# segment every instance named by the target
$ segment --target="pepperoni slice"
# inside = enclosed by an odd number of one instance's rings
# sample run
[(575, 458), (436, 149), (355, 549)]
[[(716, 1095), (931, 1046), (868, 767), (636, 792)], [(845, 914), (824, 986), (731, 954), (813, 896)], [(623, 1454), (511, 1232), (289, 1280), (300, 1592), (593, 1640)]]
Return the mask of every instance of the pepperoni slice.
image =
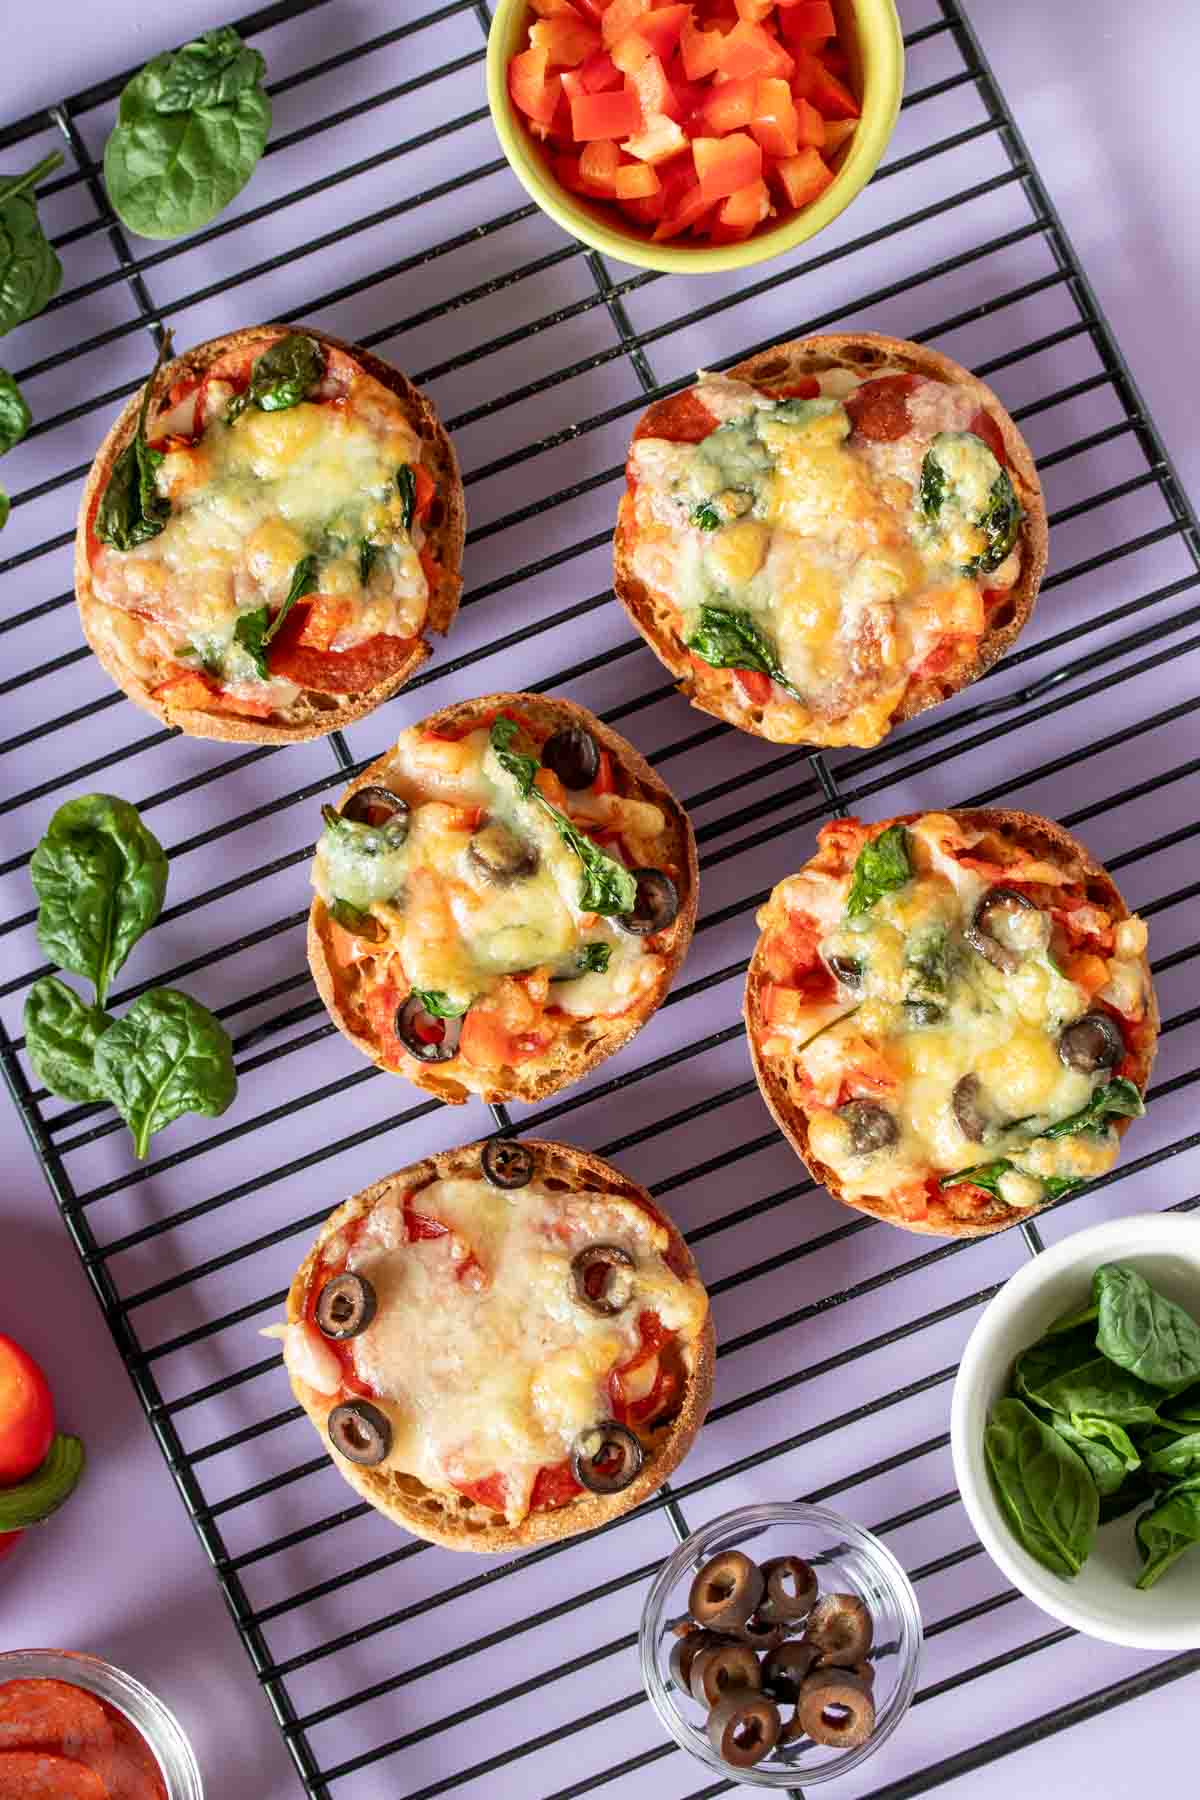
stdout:
[(812, 376), (801, 376), (786, 384), (778, 386), (774, 385), (760, 390), (768, 399), (779, 400), (792, 398), (801, 399), (813, 399), (819, 397), (821, 391), (819, 379)]
[(906, 400), (920, 383), (921, 377), (909, 373), (879, 377), (863, 384), (845, 399), (844, 405), (855, 431), (861, 436), (876, 442), (896, 441), (907, 435), (913, 428)]
[(108, 1706), (107, 1711), (114, 1738), (114, 1747), (107, 1771), (107, 1790), (110, 1800), (167, 1800), (167, 1791), (160, 1766), (140, 1732), (126, 1717), (114, 1708)]
[(584, 1491), (572, 1474), (569, 1458), (557, 1464), (541, 1466), (536, 1476), (530, 1498), (530, 1511), (552, 1510), (567, 1504)]
[(634, 440), (646, 437), (654, 437), (681, 443), (698, 443), (717, 429), (719, 422), (695, 395), (693, 389), (653, 402), (635, 429)]
[(1008, 460), (1003, 436), (997, 421), (982, 407), (975, 412), (968, 427), (969, 432), (982, 439), (1003, 467), (1007, 466)]
[(100, 1776), (92, 1769), (62, 1756), (33, 1751), (13, 1751), (0, 1752), (0, 1800), (109, 1800), (109, 1791)]
[(113, 1732), (103, 1705), (88, 1692), (70, 1683), (43, 1677), (10, 1680), (0, 1685), (0, 1753), (12, 1750), (52, 1751), (75, 1760), (90, 1760), (91, 1751), (108, 1752), (113, 1746)]
[(412, 654), (414, 639), (379, 634), (343, 652), (316, 650), (300, 642), (308, 621), (309, 607), (296, 605), (292, 609), (268, 651), (268, 665), (273, 675), (289, 679), (310, 690), (327, 693), (350, 694), (363, 692), (396, 674), (406, 665)]

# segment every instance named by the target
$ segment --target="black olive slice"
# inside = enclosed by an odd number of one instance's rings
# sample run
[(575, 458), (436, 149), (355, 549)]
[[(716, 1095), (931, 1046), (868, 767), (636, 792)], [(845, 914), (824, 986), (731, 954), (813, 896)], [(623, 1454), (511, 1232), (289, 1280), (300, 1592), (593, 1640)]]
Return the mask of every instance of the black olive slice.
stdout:
[(821, 1666), (833, 1665), (847, 1669), (864, 1660), (871, 1648), (873, 1640), (873, 1621), (869, 1610), (860, 1596), (843, 1593), (828, 1594), (818, 1601), (807, 1622), (804, 1640), (817, 1649)]
[(896, 1119), (889, 1111), (877, 1102), (862, 1099), (849, 1101), (837, 1110), (849, 1128), (852, 1148), (856, 1153), (866, 1154), (890, 1147), (898, 1141), (899, 1129)]
[(842, 985), (849, 989), (856, 991), (862, 988), (864, 973), (863, 964), (858, 958), (834, 953), (826, 959), (829, 970)]
[(406, 801), (387, 787), (380, 785), (369, 785), (361, 788), (351, 795), (341, 809), (341, 817), (352, 822), (376, 827), (406, 821), (410, 809)]
[(377, 1308), (376, 1294), (373, 1285), (363, 1276), (347, 1270), (327, 1280), (319, 1293), (314, 1311), (315, 1321), (322, 1334), (335, 1341), (347, 1340), (360, 1334), (368, 1328), (375, 1316)]
[(711, 1711), (706, 1728), (709, 1739), (716, 1753), (732, 1768), (748, 1768), (762, 1760), (779, 1742), (781, 1723), (778, 1708), (770, 1698), (762, 1694), (736, 1690), (725, 1695)]
[(713, 1707), (726, 1691), (736, 1689), (758, 1691), (762, 1684), (759, 1662), (753, 1650), (746, 1644), (718, 1641), (703, 1646), (692, 1662), (689, 1683), (693, 1697), (700, 1705)]
[(765, 1658), (762, 1668), (763, 1687), (776, 1701), (795, 1704), (801, 1686), (812, 1670), (818, 1653), (814, 1646), (799, 1639), (790, 1639), (772, 1650)]
[(689, 1628), (684, 1636), (678, 1638), (672, 1648), (669, 1660), (669, 1668), (672, 1679), (683, 1692), (691, 1694), (691, 1676), (693, 1665), (700, 1652), (717, 1644), (720, 1640), (716, 1634), (697, 1627), (689, 1622)]
[(457, 1054), (462, 1026), (462, 1018), (439, 1018), (427, 1013), (414, 993), (398, 1008), (395, 1019), (396, 1035), (408, 1053), (423, 1062), (435, 1063), (449, 1060)]
[(992, 921), (1000, 913), (1036, 909), (1029, 898), (1015, 889), (1003, 887), (993, 887), (984, 894), (976, 906), (971, 924), (964, 933), (968, 943), (993, 966), (1006, 973), (1014, 973), (1020, 964), (1019, 956), (995, 937), (992, 931)]
[(391, 1448), (392, 1432), (390, 1422), (381, 1410), (366, 1400), (358, 1399), (335, 1406), (328, 1415), (327, 1430), (331, 1444), (343, 1456), (354, 1463), (365, 1466), (377, 1465), (386, 1458)]
[(679, 911), (679, 895), (674, 881), (662, 871), (650, 868), (641, 868), (631, 871), (636, 881), (636, 897), (633, 911), (617, 916), (616, 921), (629, 933), (636, 936), (649, 936), (665, 930), (675, 921)]
[(621, 1491), (631, 1484), (641, 1469), (644, 1459), (644, 1451), (637, 1437), (625, 1426), (614, 1420), (605, 1420), (580, 1432), (571, 1448), (570, 1459), (572, 1473), (581, 1486), (594, 1493), (609, 1494)]
[(535, 1163), (534, 1154), (524, 1143), (505, 1138), (493, 1138), (486, 1141), (481, 1152), (481, 1171), (491, 1186), (504, 1190), (514, 1190), (528, 1185), (534, 1175)]
[(808, 1563), (795, 1556), (785, 1556), (770, 1559), (761, 1566), (766, 1588), (758, 1609), (759, 1615), (766, 1621), (795, 1621), (805, 1618), (818, 1598), (818, 1582), (816, 1573)]
[(626, 1272), (635, 1266), (633, 1257), (620, 1246), (609, 1244), (587, 1245), (575, 1254), (571, 1263), (572, 1286), (575, 1299), (586, 1308), (601, 1316), (616, 1316), (626, 1309), (634, 1294), (633, 1282)]
[(978, 1075), (970, 1072), (957, 1082), (952, 1092), (952, 1107), (957, 1123), (964, 1134), (972, 1143), (983, 1143), (998, 1121), (988, 1107)]
[(532, 875), (538, 867), (539, 855), (536, 846), (521, 838), (500, 820), (486, 820), (472, 835), (468, 848), (469, 857), (476, 868), (495, 884), (505, 885)]
[(1060, 1035), (1058, 1047), (1061, 1060), (1069, 1067), (1088, 1073), (1114, 1068), (1124, 1057), (1124, 1043), (1120, 1029), (1110, 1015), (1099, 1012), (1090, 1012), (1066, 1027)]
[(591, 787), (599, 771), (600, 763), (599, 749), (591, 734), (581, 727), (572, 726), (556, 731), (543, 745), (541, 755), (542, 764), (551, 770), (568, 790), (579, 791)]
[(864, 1744), (875, 1729), (875, 1706), (869, 1687), (853, 1672), (839, 1668), (818, 1670), (804, 1682), (797, 1701), (794, 1722), (814, 1743), (849, 1748)]
[(689, 1598), (689, 1610), (698, 1623), (715, 1629), (726, 1630), (744, 1625), (759, 1605), (765, 1586), (761, 1570), (742, 1552), (729, 1549), (705, 1563), (693, 1580)]
[(741, 1625), (733, 1629), (737, 1637), (757, 1651), (770, 1651), (781, 1645), (795, 1628), (791, 1621), (767, 1619), (761, 1611), (757, 1611)]

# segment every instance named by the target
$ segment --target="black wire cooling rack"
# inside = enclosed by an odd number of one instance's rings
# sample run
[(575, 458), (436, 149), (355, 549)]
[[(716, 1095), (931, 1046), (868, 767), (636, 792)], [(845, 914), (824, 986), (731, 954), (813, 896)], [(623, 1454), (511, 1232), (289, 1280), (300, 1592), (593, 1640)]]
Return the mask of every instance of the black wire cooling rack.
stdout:
[[(15, 496), (3, 571), (11, 787), (3, 807), (21, 849), (0, 867), (6, 901), (3, 1066), (15, 1102), (306, 1789), (313, 1796), (545, 1795), (715, 1796), (652, 1720), (631, 1656), (643, 1590), (676, 1535), (740, 1501), (800, 1493), (866, 1514), (908, 1564), (927, 1619), (926, 1674), (907, 1725), (850, 1786), (882, 1800), (925, 1792), (1200, 1669), (1200, 1652), (1153, 1660), (1082, 1643), (1002, 1585), (965, 1524), (948, 1470), (945, 1406), (965, 1330), (1040, 1233), (933, 1246), (840, 1211), (800, 1172), (761, 1111), (740, 1043), (738, 1001), (755, 909), (831, 812), (1006, 800), (1081, 826), (1151, 923), (1165, 1024), (1152, 1108), (1117, 1170), (1039, 1222), (1049, 1234), (1131, 1204), (1197, 1206), (1194, 1003), (1195, 813), (1197, 523), (975, 38), (955, 0), (905, 4), (910, 84), (896, 139), (872, 187), (816, 244), (736, 282), (615, 271), (546, 222), (514, 185), (491, 137), (481, 84), (488, 7), (462, 0), (425, 12), (287, 0), (240, 21), (270, 57), (276, 132), (253, 186), (219, 223), (181, 243), (134, 253), (107, 206), (97, 161), (123, 74), (0, 132), (0, 150), (32, 160), (57, 141), (69, 160), (41, 197), (68, 271), (63, 293), (14, 342), (39, 423), (9, 465), (39, 476)], [(628, 428), (647, 400), (789, 335), (863, 323), (942, 344), (997, 385), (1034, 443), (1051, 500), (1055, 561), (1022, 646), (981, 684), (874, 750), (807, 757), (694, 723), (609, 600), (606, 550)], [(478, 1563), (401, 1538), (343, 1489), (258, 1340), (317, 1224), (342, 1194), (440, 1143), (561, 1122), (667, 1196), (703, 1263), (722, 1341), (716, 1406), (675, 1488), (587, 1539)], [(279, 751), (198, 745), (153, 728), (107, 685), (74, 629), (67, 529), (88, 455), (118, 403), (144, 378), (150, 339), (165, 322), (186, 342), (268, 316), (311, 319), (388, 354), (430, 388), (462, 451), (472, 516), (466, 600), (452, 643), (386, 712), (322, 743)], [(687, 977), (635, 1046), (578, 1090), (511, 1121), (422, 1102), (357, 1059), (328, 1025), (303, 964), (304, 875), (317, 803), (421, 712), (472, 691), (521, 686), (576, 693), (648, 748), (697, 816), (706, 900)], [(144, 1165), (131, 1164), (120, 1124), (101, 1107), (62, 1107), (29, 1084), (18, 1011), (38, 960), (25, 867), (50, 810), (67, 791), (100, 783), (134, 796), (172, 843), (173, 901), (150, 940), (156, 980), (187, 980), (238, 1032), (239, 1107), (221, 1126), (180, 1121)], [(1029, 1716), (1027, 1663), (1059, 1703)], [(929, 1702), (970, 1687), (958, 1726)]]

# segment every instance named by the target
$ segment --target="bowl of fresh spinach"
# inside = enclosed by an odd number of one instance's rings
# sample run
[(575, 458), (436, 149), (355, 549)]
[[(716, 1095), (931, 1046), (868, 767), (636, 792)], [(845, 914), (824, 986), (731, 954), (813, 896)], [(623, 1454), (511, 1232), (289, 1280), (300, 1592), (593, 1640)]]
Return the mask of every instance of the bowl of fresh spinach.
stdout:
[(1005, 1576), (1044, 1611), (1089, 1636), (1142, 1649), (1200, 1648), (1200, 1220), (1182, 1213), (1137, 1214), (1085, 1229), (1044, 1252), (1014, 1275), (979, 1317), (962, 1356), (953, 1394), (951, 1432), (955, 1473), (964, 1505), (982, 1543)]

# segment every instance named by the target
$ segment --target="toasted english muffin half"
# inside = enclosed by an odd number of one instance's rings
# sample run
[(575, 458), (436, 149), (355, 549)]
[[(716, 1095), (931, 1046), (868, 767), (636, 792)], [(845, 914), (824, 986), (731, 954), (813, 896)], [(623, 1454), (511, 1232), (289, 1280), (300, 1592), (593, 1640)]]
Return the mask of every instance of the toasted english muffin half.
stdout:
[[(452, 1104), (476, 1094), (490, 1102), (537, 1101), (578, 1080), (631, 1039), (662, 1002), (690, 944), (698, 901), (698, 860), (690, 820), (665, 784), (635, 748), (580, 705), (534, 694), (500, 693), (446, 707), (403, 733), (396, 745), (348, 785), (316, 848), (308, 934), (309, 961), (319, 993), (339, 1029), (371, 1060)], [(521, 773), (551, 740), (569, 739), (597, 772), (590, 786), (565, 787), (545, 765), (531, 799), (522, 798), (518, 779), (499, 766), (490, 740), (499, 719)], [(592, 884), (607, 910), (585, 904), (585, 865), (562, 831), (563, 819), (597, 864)], [(375, 831), (402, 801), (396, 846)], [(613, 883), (637, 899), (634, 913), (616, 910)], [(347, 807), (368, 817), (345, 823)], [(432, 1014), (413, 997), (431, 995)]]
[[(290, 1285), (282, 1337), (290, 1384), (344, 1478), (374, 1507), (411, 1533), (448, 1548), (491, 1553), (542, 1543), (587, 1531), (637, 1506), (657, 1490), (687, 1453), (703, 1421), (712, 1388), (715, 1346), (706, 1292), (681, 1234), (646, 1191), (592, 1153), (554, 1142), (492, 1139), (435, 1155), (373, 1184), (334, 1210)], [(389, 1445), (382, 1459), (368, 1466), (342, 1453), (336, 1407), (365, 1401), (383, 1415), (385, 1437), (375, 1436), (368, 1453)], [(320, 1330), (318, 1301), (327, 1281), (350, 1274), (352, 1292), (340, 1302), (355, 1335), (333, 1341)], [(522, 1185), (498, 1189), (483, 1175), (482, 1158), (501, 1141), (527, 1160)], [(571, 1474), (573, 1447), (582, 1448), (584, 1480), (623, 1482), (611, 1492), (591, 1491)], [(594, 1430), (613, 1432), (614, 1455), (595, 1458)], [(363, 1281), (373, 1316), (363, 1328)]]
[(1111, 1167), (1150, 1076), (1159, 1023), (1142, 921), (1130, 913), (1110, 876), (1077, 839), (1052, 821), (1017, 810), (970, 809), (910, 815), (876, 824), (837, 819), (820, 831), (817, 853), (798, 874), (781, 882), (759, 914), (761, 934), (747, 974), (745, 1020), (758, 1086), (780, 1129), (812, 1173), (842, 1204), (909, 1230), (949, 1237), (984, 1236), (1030, 1218), (1053, 1200)]
[[(1034, 459), (1013, 420), (988, 386), (938, 350), (877, 333), (824, 334), (781, 344), (651, 405), (635, 427), (615, 537), (615, 591), (631, 620), (695, 707), (773, 742), (871, 747), (896, 725), (945, 700), (988, 670), (1012, 644), (1032, 613), (1047, 558), (1047, 516)], [(694, 449), (723, 422), (733, 426), (727, 450), (697, 458)], [(1012, 531), (1012, 498), (1021, 509), (1015, 540), (998, 565), (967, 575), (968, 563), (991, 564)], [(747, 651), (745, 633), (711, 615), (741, 613), (759, 632)], [(762, 402), (792, 402), (791, 416), (773, 416)], [(926, 460), (936, 439), (935, 478), (923, 482)], [(792, 688), (772, 678), (771, 659)]]
[[(463, 489), (454, 450), (429, 401), (404, 375), (370, 352), (309, 325), (266, 324), (228, 333), (184, 352), (152, 378), (145, 436), (166, 453), (155, 479), (159, 504), (170, 508), (160, 531), (122, 550), (95, 535), (110, 484), (136, 437), (145, 388), (132, 396), (101, 444), (84, 487), (76, 533), (75, 588), (84, 635), (109, 675), (139, 707), (192, 736), (245, 742), (283, 743), (316, 737), (354, 723), (400, 689), (432, 652), (428, 633), (446, 634), (458, 609), (465, 524)], [(320, 379), (291, 404), (248, 405), (232, 427), (224, 414), (249, 388), (256, 363), (286, 339), (314, 342), (324, 366)]]

